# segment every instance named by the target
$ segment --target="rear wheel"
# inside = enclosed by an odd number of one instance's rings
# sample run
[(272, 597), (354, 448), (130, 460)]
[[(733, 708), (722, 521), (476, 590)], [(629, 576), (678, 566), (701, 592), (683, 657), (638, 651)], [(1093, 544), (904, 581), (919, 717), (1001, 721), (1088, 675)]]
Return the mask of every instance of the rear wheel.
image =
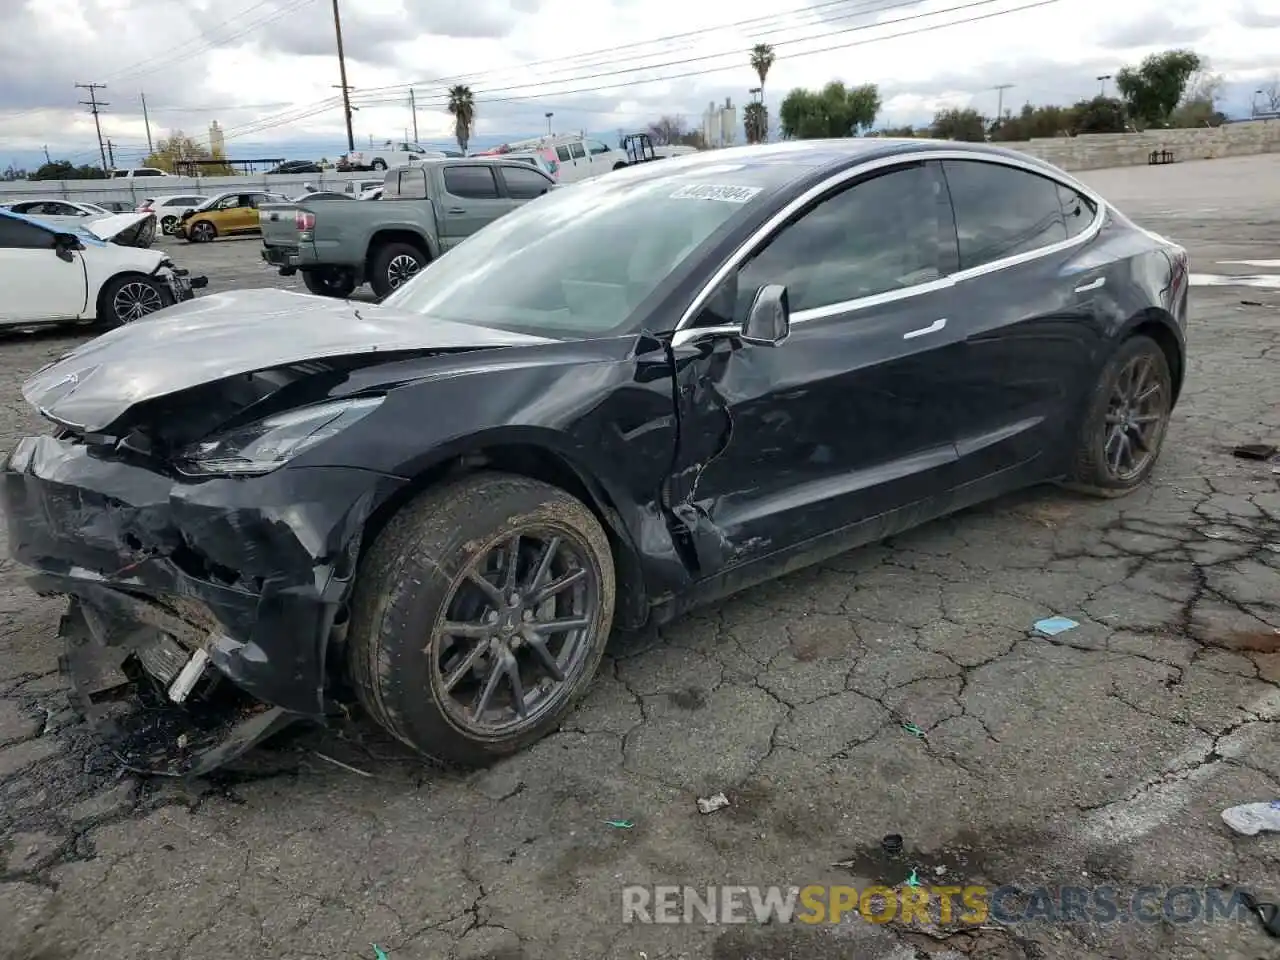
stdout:
[(386, 162), (381, 159), (375, 159), (371, 165), (371, 169), (375, 171), (384, 171), (388, 168)]
[(484, 472), (419, 496), (385, 526), (362, 561), (353, 596), (348, 656), (352, 680), (361, 703), (391, 733), (420, 752), (445, 761), (478, 767), (522, 749), (553, 730), (587, 689), (602, 657), (613, 617), (615, 575), (608, 539), (592, 512), (563, 490), (519, 476)]
[(172, 294), (165, 285), (153, 278), (141, 275), (127, 275), (112, 279), (105, 284), (99, 297), (98, 326), (110, 329), (135, 321), (173, 304)]
[(309, 292), (316, 295), (338, 298), (348, 298), (357, 286), (352, 272), (336, 268), (325, 268), (302, 271), (303, 282)]
[(161, 232), (165, 235), (172, 235), (177, 222), (177, 217), (172, 215), (167, 215), (160, 220)]
[(217, 230), (213, 223), (207, 220), (199, 220), (192, 224), (188, 229), (188, 237), (193, 242), (210, 242), (217, 238)]
[(1078, 440), (1068, 485), (1081, 491), (1104, 497), (1122, 496), (1142, 484), (1154, 468), (1162, 447), (1173, 404), (1173, 380), (1163, 349), (1149, 337), (1137, 335), (1122, 343), (1107, 365), (1091, 399)]
[(388, 243), (380, 248), (374, 255), (370, 274), (370, 283), (375, 294), (380, 298), (385, 297), (413, 278), (428, 263), (428, 257), (419, 249), (406, 243)]

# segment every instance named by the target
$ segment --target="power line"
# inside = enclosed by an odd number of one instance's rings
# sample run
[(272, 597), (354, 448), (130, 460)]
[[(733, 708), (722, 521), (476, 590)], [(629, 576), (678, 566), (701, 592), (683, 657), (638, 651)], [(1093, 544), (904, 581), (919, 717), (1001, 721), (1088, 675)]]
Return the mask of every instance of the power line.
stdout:
[[(929, 24), (879, 37), (858, 39), (794, 53), (790, 56), (796, 59), (935, 31), (1017, 13), (1057, 3), (1062, 0), (1037, 0), (1014, 7), (941, 23)], [(578, 89), (555, 91), (551, 93), (476, 99), (476, 103), (540, 101), (552, 96), (575, 95), (671, 81), (739, 69), (739, 64), (704, 68), (665, 75)], [(326, 110), (329, 106), (321, 106), (292, 117), (279, 120), (269, 119), (244, 125), (237, 138), (307, 119)], [(994, 0), (976, 0), (976, 2), (939, 10), (934, 13), (948, 13), (988, 3)]]
[(104, 173), (108, 171), (106, 152), (104, 147), (99, 114), (101, 108), (110, 104), (98, 101), (96, 97), (96, 91), (106, 89), (106, 83), (89, 83), (85, 84), (77, 83), (73, 85), (79, 89), (88, 89), (90, 101), (79, 101), (83, 105), (89, 106), (94, 118), (101, 160)]

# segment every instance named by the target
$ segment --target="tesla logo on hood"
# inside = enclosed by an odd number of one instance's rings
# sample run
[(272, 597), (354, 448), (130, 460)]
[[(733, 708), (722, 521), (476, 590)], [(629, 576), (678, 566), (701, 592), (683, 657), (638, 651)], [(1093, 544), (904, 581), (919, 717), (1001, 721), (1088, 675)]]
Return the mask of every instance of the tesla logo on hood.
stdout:
[(74, 372), (67, 375), (61, 379), (50, 385), (47, 389), (52, 390), (65, 385), (77, 385), (79, 381), (79, 372)]

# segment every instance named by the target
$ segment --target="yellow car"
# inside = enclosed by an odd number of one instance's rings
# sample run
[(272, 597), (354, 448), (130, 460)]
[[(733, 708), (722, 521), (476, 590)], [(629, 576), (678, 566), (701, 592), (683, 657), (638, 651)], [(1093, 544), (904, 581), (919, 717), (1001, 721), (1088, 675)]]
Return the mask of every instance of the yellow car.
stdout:
[(230, 192), (217, 195), (194, 209), (186, 212), (174, 228), (174, 236), (193, 242), (208, 242), (222, 236), (260, 233), (258, 207), (264, 203), (287, 202), (287, 197), (263, 192)]

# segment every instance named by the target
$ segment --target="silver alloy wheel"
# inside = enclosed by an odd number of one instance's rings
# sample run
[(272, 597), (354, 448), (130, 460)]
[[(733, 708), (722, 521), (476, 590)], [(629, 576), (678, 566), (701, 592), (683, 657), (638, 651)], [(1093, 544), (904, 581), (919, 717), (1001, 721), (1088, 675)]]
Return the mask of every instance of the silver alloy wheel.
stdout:
[(528, 527), (503, 542), (491, 543), (458, 580), (426, 646), (435, 696), (454, 725), (473, 736), (490, 739), (515, 737), (533, 728), (570, 696), (595, 644), (595, 629), (602, 600), (601, 585), (585, 544), (569, 530)]
[(395, 289), (407, 282), (417, 274), (421, 268), (420, 262), (408, 254), (399, 254), (388, 263), (387, 270), (387, 280), (390, 288)]
[(161, 230), (164, 235), (172, 235), (177, 222), (177, 218), (173, 216), (166, 216), (161, 221)]
[(128, 323), (164, 308), (163, 298), (153, 285), (144, 281), (130, 281), (119, 288), (112, 299), (113, 314), (120, 323)]
[(1105, 416), (1104, 457), (1108, 470), (1116, 480), (1127, 481), (1139, 476), (1157, 454), (1170, 414), (1170, 390), (1150, 356), (1138, 356), (1129, 362), (1118, 378), (1109, 400)]
[(214, 237), (214, 229), (211, 224), (205, 221), (200, 221), (192, 229), (192, 238), (202, 242), (210, 242)]

